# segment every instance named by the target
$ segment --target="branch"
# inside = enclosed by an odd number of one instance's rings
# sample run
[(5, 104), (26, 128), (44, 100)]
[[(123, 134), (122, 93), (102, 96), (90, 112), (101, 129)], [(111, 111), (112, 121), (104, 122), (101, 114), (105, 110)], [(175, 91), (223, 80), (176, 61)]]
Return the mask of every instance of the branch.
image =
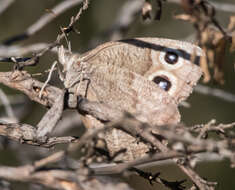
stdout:
[(132, 190), (127, 185), (122, 183), (113, 181), (111, 178), (101, 178), (100, 180), (93, 176), (91, 179), (88, 172), (87, 174), (87, 168), (80, 168), (77, 170), (69, 170), (58, 168), (49, 168), (45, 166), (55, 163), (65, 158), (65, 154), (62, 150), (58, 152), (53, 154), (45, 158), (35, 162), (32, 164), (19, 167), (8, 167), (4, 166), (0, 167), (0, 178), (5, 180), (14, 181), (35, 183), (51, 188), (55, 189), (72, 190), (84, 190), (82, 189), (91, 190), (95, 189), (98, 190), (107, 190), (111, 189), (116, 190)]
[(7, 138), (21, 143), (30, 145), (43, 147), (48, 148), (50, 148), (58, 144), (67, 144), (72, 142), (76, 142), (78, 138), (69, 136), (67, 137), (49, 137), (43, 141), (38, 139), (37, 136), (37, 131), (36, 127), (27, 124), (11, 123), (1, 123), (0, 121), (0, 136), (2, 136), (7, 137)]
[(0, 89), (0, 99), (4, 106), (9, 119), (15, 121), (13, 122), (17, 122), (17, 119), (12, 108), (7, 96), (3, 91), (4, 90)]
[(39, 98), (39, 93), (43, 86), (43, 83), (31, 77), (32, 76), (25, 71), (21, 72), (20, 71), (16, 71), (14, 72), (0, 72), (0, 83), (1, 83), (9, 87), (13, 88), (22, 92), (27, 95), (30, 99), (43, 105), (47, 107), (51, 107), (55, 102), (57, 97), (59, 96), (64, 92), (58, 88), (48, 85), (42, 94), (42, 98)]
[[(49, 46), (45, 43), (35, 43), (37, 44), (33, 44), (25, 46), (16, 45), (12, 46), (8, 46), (0, 45), (0, 57), (3, 57), (0, 60), (2, 63), (3, 59), (3, 58), (10, 57), (16, 57), (23, 56), (30, 53), (33, 53), (41, 51)], [(53, 52), (58, 52), (54, 49), (52, 49)]]
[(1, 0), (0, 5), (0, 14), (1, 14), (13, 3), (14, 3), (15, 0)]
[(82, 0), (65, 0), (67, 1), (63, 1), (50, 10), (50, 12), (44, 15), (37, 21), (27, 29), (26, 30), (24, 33), (16, 35), (5, 40), (4, 40), (3, 44), (6, 45), (10, 45), (15, 42), (23, 40), (30, 37), (35, 34), (49, 23), (57, 17), (68, 9), (82, 2)]
[(201, 94), (213, 96), (221, 99), (225, 101), (231, 102), (235, 102), (235, 95), (225, 91), (221, 89), (213, 88), (203, 85), (198, 84), (194, 89), (194, 91)]

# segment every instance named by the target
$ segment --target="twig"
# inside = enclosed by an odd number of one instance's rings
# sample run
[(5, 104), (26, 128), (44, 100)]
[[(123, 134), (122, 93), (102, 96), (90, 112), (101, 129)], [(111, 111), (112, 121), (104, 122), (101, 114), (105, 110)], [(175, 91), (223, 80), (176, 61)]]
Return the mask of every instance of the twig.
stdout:
[(47, 157), (35, 162), (34, 162), (33, 166), (34, 164), (35, 169), (38, 169), (43, 167), (49, 164), (58, 162), (58, 161), (62, 160), (65, 155), (65, 152), (63, 151), (59, 151)]
[(28, 182), (32, 182), (43, 185), (47, 187), (53, 188), (56, 189), (61, 189), (68, 190), (70, 185), (70, 190), (76, 190), (80, 189), (77, 182), (76, 183), (77, 176), (76, 178), (76, 173), (72, 171), (60, 170), (60, 169), (36, 171), (34, 165), (24, 165), (26, 166), (16, 167), (0, 167), (0, 178), (12, 181)]
[(1, 0), (0, 5), (0, 14), (1, 14), (13, 3), (14, 3), (15, 0)]
[(43, 97), (42, 96), (42, 93), (44, 90), (46, 86), (49, 82), (51, 78), (52, 74), (57, 63), (57, 61), (55, 61), (52, 66), (48, 75), (48, 77), (41, 89), (39, 93), (39, 98)]
[(37, 126), (37, 138), (44, 138), (52, 132), (62, 115), (62, 113), (64, 109), (64, 98), (65, 93), (61, 93), (56, 99), (53, 105), (47, 112), (40, 121)]
[(14, 112), (8, 99), (8, 98), (4, 92), (0, 89), (0, 99), (2, 102), (5, 108), (7, 114), (9, 118), (15, 122), (17, 122), (17, 118), (15, 116)]
[(220, 89), (208, 87), (208, 86), (198, 84), (195, 88), (195, 92), (207, 95), (210, 95), (221, 99), (229, 102), (235, 102), (235, 95)]
[(43, 147), (48, 148), (52, 147), (58, 144), (66, 144), (77, 141), (77, 138), (68, 136), (69, 137), (49, 137), (46, 139), (44, 139), (44, 141), (37, 139), (37, 132), (35, 127), (27, 124), (11, 123), (0, 123), (0, 136), (2, 136), (7, 137), (7, 138), (21, 143), (30, 145)]
[(110, 29), (109, 33), (111, 36), (111, 38), (112, 40), (119, 39), (122, 34), (122, 32), (126, 30), (130, 25), (136, 17), (136, 13), (140, 11), (144, 2), (143, 0), (140, 0), (136, 1), (128, 1), (125, 3), (123, 5), (118, 15)]
[(37, 22), (32, 25), (23, 33), (9, 38), (5, 40), (4, 40), (3, 44), (7, 45), (11, 45), (13, 43), (17, 41), (20, 41), (30, 37), (47, 25), (47, 24), (53, 20), (58, 16), (64, 12), (68, 9), (82, 2), (82, 0), (65, 0), (67, 1), (63, 1), (51, 9), (50, 13), (47, 13), (40, 18)]
[(210, 132), (217, 132), (219, 134), (223, 134), (225, 138), (226, 137), (227, 137), (226, 131), (225, 130), (229, 129), (233, 129), (235, 126), (235, 122), (229, 123), (230, 124), (225, 124), (219, 123), (221, 124), (216, 125), (216, 120), (212, 119), (212, 120), (207, 123), (208, 124), (200, 125), (196, 125), (192, 127), (190, 127), (190, 131), (191, 131), (199, 133), (197, 137), (197, 138), (201, 139), (199, 138), (206, 138), (209, 131)]
[[(128, 0), (122, 5), (121, 9), (118, 14), (113, 23), (110, 27), (103, 32), (102, 32), (100, 36), (98, 37), (93, 38), (90, 43), (90, 46), (94, 47), (95, 46), (102, 41), (106, 41), (106, 38), (108, 39), (109, 40), (119, 40), (122, 38), (123, 34), (128, 28), (135, 19), (136, 18), (136, 14), (140, 11), (144, 2), (144, 0), (132, 1), (134, 0)], [(101, 39), (104, 38), (105, 38), (105, 39)]]
[[(12, 105), (21, 104), (25, 103), (26, 98), (21, 94), (17, 94), (13, 95), (7, 95), (7, 97), (9, 101), (10, 104)], [(4, 106), (3, 102), (0, 102), (0, 106)]]
[(32, 164), (19, 167), (8, 167), (4, 166), (0, 167), (0, 178), (5, 179), (11, 181), (15, 181), (35, 183), (51, 188), (55, 189), (72, 190), (94, 190), (94, 186), (96, 190), (104, 190), (108, 189), (117, 190), (132, 190), (128, 185), (118, 182), (114, 182), (112, 179), (104, 178), (100, 180), (94, 176), (90, 179), (86, 168), (80, 168), (77, 170), (69, 170), (58, 168), (53, 168), (45, 167), (52, 163), (55, 163), (62, 160), (65, 156), (65, 151), (60, 151), (47, 157), (37, 161)]
[[(174, 158), (179, 158), (187, 156), (187, 155), (182, 152), (180, 152), (170, 151), (166, 153), (160, 152), (153, 154), (144, 156), (135, 160), (125, 163), (119, 163), (121, 164), (113, 163), (104, 163), (106, 164), (99, 163), (97, 164), (95, 163), (88, 166), (93, 170), (95, 175), (117, 174), (124, 172), (130, 167), (145, 168), (149, 168), (157, 166), (161, 166), (165, 164), (170, 165), (168, 164), (172, 164), (176, 163), (171, 159)], [(196, 153), (201, 151), (196, 149), (191, 152), (189, 154), (197, 159), (194, 159), (195, 165), (198, 163), (203, 162), (215, 162), (222, 161), (225, 159), (224, 158), (216, 153), (214, 153), (202, 152), (205, 151), (201, 149), (202, 153)], [(169, 155), (169, 159), (167, 159), (168, 157)]]
[[(0, 45), (0, 55), (1, 59), (5, 59), (9, 57), (17, 57), (15, 58), (21, 57), (25, 55), (34, 52), (32, 53), (38, 52), (48, 47), (48, 44), (44, 43), (35, 43), (37, 44), (33, 44), (25, 46), (16, 45), (8, 46)], [(52, 49), (51, 51), (53, 52), (57, 52), (56, 49)]]
[(14, 71), (16, 72), (0, 72), (0, 83), (2, 83), (9, 87), (16, 89), (26, 94), (30, 99), (39, 103), (47, 107), (51, 107), (54, 103), (56, 101), (56, 97), (60, 96), (61, 92), (63, 91), (58, 88), (54, 87), (50, 85), (49, 84), (46, 90), (45, 88), (45, 91), (43, 99), (39, 98), (39, 93), (43, 85), (43, 83), (33, 78), (26, 72)]

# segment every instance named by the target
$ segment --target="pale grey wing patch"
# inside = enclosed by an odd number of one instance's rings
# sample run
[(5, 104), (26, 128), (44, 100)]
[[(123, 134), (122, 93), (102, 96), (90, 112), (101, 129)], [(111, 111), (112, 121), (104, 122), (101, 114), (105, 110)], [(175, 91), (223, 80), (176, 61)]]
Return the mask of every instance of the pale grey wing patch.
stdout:
[(99, 101), (106, 103), (120, 110), (125, 110), (132, 113), (137, 114), (142, 121), (149, 122), (153, 124), (158, 124), (177, 123), (180, 119), (180, 115), (178, 111), (177, 106), (173, 99), (164, 91), (157, 86), (151, 81), (135, 73), (125, 69), (121, 69), (114, 66), (106, 67), (104, 66), (94, 67), (90, 84), (92, 89), (94, 90), (98, 97)]

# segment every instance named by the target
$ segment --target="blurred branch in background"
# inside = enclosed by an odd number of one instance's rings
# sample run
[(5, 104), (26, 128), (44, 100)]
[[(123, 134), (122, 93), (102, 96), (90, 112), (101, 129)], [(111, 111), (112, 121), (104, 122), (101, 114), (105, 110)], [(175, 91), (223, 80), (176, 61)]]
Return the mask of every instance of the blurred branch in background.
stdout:
[(83, 1), (81, 0), (66, 0), (68, 1), (63, 1), (57, 5), (53, 8), (49, 10), (49, 13), (47, 13), (44, 15), (32, 25), (31, 26), (27, 28), (25, 32), (9, 38), (3, 41), (2, 44), (5, 45), (11, 45), (16, 42), (19, 41), (26, 39), (30, 37), (35, 34), (48, 24), (58, 16), (67, 10), (78, 4), (79, 4)]
[(14, 113), (13, 108), (12, 110), (11, 104), (8, 99), (7, 96), (3, 91), (3, 90), (0, 89), (0, 99), (4, 107), (6, 112), (9, 119), (10, 120), (13, 122), (18, 122), (18, 120)]
[(5, 56), (6, 57), (21, 57), (26, 55), (26, 54), (38, 52), (48, 47), (48, 44), (44, 43), (36, 43), (38, 44), (33, 44), (26, 46), (16, 45), (6, 46), (0, 45), (0, 56), (2, 57), (1, 60), (3, 60)]
[(235, 101), (235, 95), (225, 91), (221, 89), (214, 88), (203, 85), (198, 84), (195, 88), (195, 92), (206, 95), (213, 96), (225, 101), (232, 102), (234, 103)]
[(0, 5), (0, 14), (1, 14), (5, 11), (6, 11), (9, 6), (13, 3), (14, 3), (15, 0), (1, 0)]

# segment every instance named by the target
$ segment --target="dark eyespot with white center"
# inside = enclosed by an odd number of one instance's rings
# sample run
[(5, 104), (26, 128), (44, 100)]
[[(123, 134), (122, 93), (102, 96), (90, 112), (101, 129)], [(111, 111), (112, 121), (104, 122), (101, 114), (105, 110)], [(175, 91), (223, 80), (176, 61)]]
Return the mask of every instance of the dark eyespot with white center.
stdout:
[(171, 51), (167, 51), (165, 54), (164, 59), (167, 63), (173, 65), (177, 63), (179, 58), (178, 54), (175, 52)]
[(162, 89), (166, 91), (168, 91), (171, 87), (172, 85), (168, 78), (164, 76), (157, 76), (153, 78), (153, 82), (154, 82)]

